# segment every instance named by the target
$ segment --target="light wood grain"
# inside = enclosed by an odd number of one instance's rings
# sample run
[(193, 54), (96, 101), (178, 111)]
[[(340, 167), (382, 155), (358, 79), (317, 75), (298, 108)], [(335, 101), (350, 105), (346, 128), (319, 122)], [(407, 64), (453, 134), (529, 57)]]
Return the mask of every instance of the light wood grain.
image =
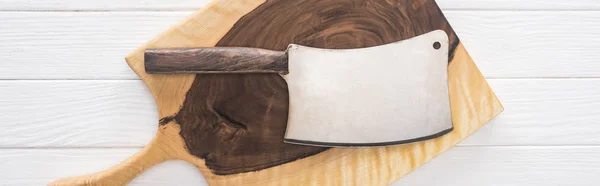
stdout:
[[(192, 10), (200, 8), (208, 4), (211, 0), (172, 0), (168, 1), (160, 0), (30, 0), (26, 1), (20, 0), (0, 0), (0, 10), (26, 10), (30, 11), (51, 10), (138, 10)], [(576, 0), (572, 1), (550, 0), (529, 0), (525, 1), (521, 0), (436, 0), (444, 10), (462, 9), (511, 10), (533, 9), (538, 10), (595, 10), (600, 9), (600, 3), (595, 0)]]
[[(0, 62), (0, 79), (139, 79), (124, 63), (123, 57), (136, 47), (192, 12), (8, 12), (0, 12), (0, 18), (5, 24), (0, 24)], [(595, 36), (600, 27), (600, 14), (596, 12), (563, 12), (557, 13), (553, 11), (530, 12), (510, 11), (446, 11), (445, 14), (483, 73), (486, 77), (497, 78), (509, 77), (513, 78), (542, 77), (600, 77), (600, 71), (596, 70), (600, 61), (600, 38)], [(137, 29), (127, 29), (133, 26)]]
[[(411, 186), (420, 185), (435, 186), (439, 185), (450, 186), (528, 186), (551, 185), (578, 186), (595, 186), (600, 180), (596, 175), (600, 174), (600, 161), (596, 158), (600, 151), (600, 147), (559, 147), (550, 146), (546, 147), (456, 147), (441, 155), (390, 186)], [(81, 174), (92, 173), (117, 164), (127, 157), (135, 153), (140, 149), (0, 149), (0, 162), (4, 162), (0, 168), (0, 179), (3, 185), (34, 186), (44, 185), (51, 181), (61, 177), (75, 176)], [(206, 182), (194, 166), (182, 161), (170, 161), (156, 166), (132, 181), (128, 186), (168, 185), (189, 186), (207, 186)]]
[[(14, 122), (0, 122), (0, 147), (142, 147), (148, 143), (156, 131), (157, 123), (156, 105), (144, 84), (138, 80), (121, 80), (93, 81), (84, 80), (80, 81), (0, 81), (0, 104), (0, 117)], [(600, 108), (600, 79), (525, 79), (521, 80), (505, 79), (493, 79), (488, 81), (506, 108), (505, 112), (459, 145), (520, 145), (600, 145), (600, 127), (600, 111), (595, 108)]]

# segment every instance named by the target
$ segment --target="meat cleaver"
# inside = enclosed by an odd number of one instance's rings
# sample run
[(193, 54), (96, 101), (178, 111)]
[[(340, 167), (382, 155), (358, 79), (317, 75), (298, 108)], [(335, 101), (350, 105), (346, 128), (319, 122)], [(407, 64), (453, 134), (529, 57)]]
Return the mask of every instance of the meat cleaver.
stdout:
[(335, 147), (355, 147), (395, 145), (420, 141), (435, 138), (448, 133), (453, 129), (448, 90), (448, 35), (442, 30), (436, 30), (410, 39), (373, 47), (353, 49), (322, 49), (294, 44), (290, 44), (287, 51), (275, 51), (255, 48), (233, 47), (184, 48), (174, 49), (146, 49), (145, 54), (145, 71), (151, 74), (180, 73), (278, 73), (287, 81), (289, 93), (289, 106), (288, 123), (284, 140), (287, 143), (316, 146)]

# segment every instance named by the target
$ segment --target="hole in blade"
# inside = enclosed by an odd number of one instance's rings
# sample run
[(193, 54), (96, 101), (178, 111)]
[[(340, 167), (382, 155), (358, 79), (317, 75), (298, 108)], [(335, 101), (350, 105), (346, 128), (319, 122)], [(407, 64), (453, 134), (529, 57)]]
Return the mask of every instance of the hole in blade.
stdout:
[(437, 50), (441, 48), (441, 43), (439, 42), (434, 42), (433, 44), (433, 48)]

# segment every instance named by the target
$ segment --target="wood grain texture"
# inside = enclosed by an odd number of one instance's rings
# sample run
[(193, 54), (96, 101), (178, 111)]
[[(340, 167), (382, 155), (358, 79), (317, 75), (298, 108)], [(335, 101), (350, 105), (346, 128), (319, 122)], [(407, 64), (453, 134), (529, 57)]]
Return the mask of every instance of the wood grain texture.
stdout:
[[(194, 82), (195, 88), (190, 88), (186, 96), (186, 100), (180, 111), (172, 118), (182, 127), (181, 134), (190, 153), (206, 160), (206, 164), (214, 174), (226, 175), (259, 170), (275, 166), (319, 153), (328, 148), (322, 148), (287, 144), (282, 141), (287, 125), (288, 96), (286, 82), (278, 75), (269, 76), (264, 74), (219, 74), (203, 75), (199, 74)], [(248, 79), (240, 79), (241, 75)]]
[[(155, 34), (191, 14), (190, 12), (0, 12), (0, 18), (4, 24), (0, 24), (0, 42), (5, 44), (0, 46), (0, 79), (140, 79), (124, 62), (123, 56)], [(594, 36), (600, 28), (600, 14), (593, 11), (563, 11), (559, 13), (552, 11), (443, 11), (455, 30), (476, 61), (478, 66), (487, 78), (572, 77), (600, 77), (600, 71), (596, 70), (600, 60), (600, 38)], [(503, 55), (497, 55), (498, 51), (504, 51)], [(542, 45), (544, 49), (536, 49)]]
[[(8, 10), (13, 11), (17, 10), (34, 11), (64, 11), (68, 10), (89, 11), (97, 10), (120, 11), (134, 10), (159, 11), (188, 10), (195, 10), (206, 6), (211, 0), (173, 0), (169, 1), (159, 0), (31, 0), (27, 1), (17, 0), (0, 0), (0, 10)], [(580, 0), (572, 1), (550, 0), (529, 0), (525, 1), (519, 0), (436, 0), (443, 10), (543, 10), (600, 10), (600, 3), (595, 0)]]
[(171, 49), (147, 49), (144, 54), (144, 61), (145, 71), (150, 74), (165, 74), (222, 73), (269, 73), (288, 74), (288, 58), (285, 51), (276, 51), (256, 48), (236, 47), (207, 47), (205, 48)]
[[(187, 148), (192, 154), (207, 160), (207, 166), (217, 175), (227, 175), (255, 171), (275, 166), (319, 153), (327, 149), (287, 144), (283, 140), (288, 120), (289, 94), (285, 81), (278, 74), (230, 74), (226, 75), (212, 74), (198, 74), (187, 95), (181, 110), (173, 117), (182, 128), (181, 133)], [(429, 0), (371, 1), (344, 0), (334, 1), (305, 0), (307, 1), (267, 1), (240, 19), (216, 45), (259, 48), (280, 51), (285, 51), (290, 43), (319, 48), (342, 49), (370, 47), (408, 39), (437, 30), (444, 30), (448, 35), (450, 61), (459, 40), (435, 3)], [(231, 127), (234, 123), (242, 127)]]
[[(176, 143), (172, 148), (185, 149), (191, 154), (178, 153), (174, 158), (184, 159), (199, 167), (211, 185), (278, 185), (294, 183), (308, 183), (338, 185), (380, 185), (387, 184), (401, 177), (435, 156), (451, 147), (502, 111), (502, 107), (443, 17), (433, 1), (412, 1), (410, 5), (403, 1), (396, 2), (382, 1), (339, 1), (337, 5), (322, 1), (285, 3), (281, 1), (269, 1), (264, 4), (258, 1), (232, 1), (224, 0), (215, 3), (135, 52), (127, 58), (128, 63), (149, 86), (157, 101), (160, 117), (171, 127), (181, 128), (180, 133), (186, 149)], [(214, 18), (223, 16), (226, 21), (238, 19), (240, 15), (244, 15), (217, 44), (239, 46), (247, 44), (271, 46), (260, 48), (275, 49), (290, 39), (300, 44), (330, 48), (352, 48), (376, 45), (412, 37), (436, 29), (445, 29), (450, 36), (452, 45), (456, 52), (449, 67), (450, 94), (454, 116), (455, 129), (452, 133), (433, 140), (401, 146), (364, 149), (329, 149), (304, 147), (274, 142), (256, 148), (264, 148), (266, 152), (246, 150), (244, 141), (257, 144), (282, 137), (284, 130), (280, 130), (285, 123), (285, 112), (287, 107), (279, 108), (268, 105), (281, 106), (284, 99), (276, 97), (265, 97), (264, 89), (285, 90), (276, 86), (279, 76), (262, 74), (258, 75), (234, 74), (228, 75), (237, 81), (224, 84), (219, 82), (228, 81), (224, 76), (208, 75), (197, 75), (187, 94), (183, 106), (178, 102), (182, 96), (181, 90), (171, 90), (175, 84), (182, 90), (188, 90), (189, 77), (175, 76), (157, 76), (145, 74), (141, 57), (144, 48), (192, 44), (187, 34), (200, 34), (195, 36), (203, 36), (205, 30), (211, 30), (210, 35), (218, 35), (221, 28), (206, 29), (206, 22), (220, 21)], [(237, 34), (241, 28), (247, 28), (250, 33), (265, 29), (250, 23), (257, 19), (281, 21), (269, 11), (290, 10), (310, 10), (301, 8), (315, 3), (323, 3), (323, 9), (299, 18), (311, 18), (311, 14), (318, 18), (314, 21), (308, 19), (304, 25), (308, 25), (305, 32), (299, 35), (285, 27), (267, 39), (262, 32), (256, 33), (260, 42), (254, 42)], [(239, 100), (227, 100), (246, 109), (246, 113), (239, 113), (240, 108), (233, 108), (228, 104), (219, 106), (214, 104), (238, 91), (215, 85), (225, 85), (237, 82), (252, 88)], [(69, 179), (61, 183), (82, 183), (86, 185), (110, 182), (106, 179), (93, 180), (94, 176), (81, 179)], [(257, 129), (245, 131), (227, 124), (225, 120)], [(198, 92), (219, 93), (217, 99), (204, 98), (205, 94), (198, 96)], [(132, 177), (119, 177), (110, 181), (116, 183), (127, 183)], [(363, 12), (365, 16), (384, 16), (377, 19), (361, 19), (356, 12)], [(333, 29), (336, 21), (348, 25), (340, 30)], [(264, 96), (262, 100), (245, 99), (252, 102), (238, 102), (246, 98), (256, 98), (256, 94)], [(378, 174), (363, 174), (380, 169), (389, 170)], [(133, 162), (140, 162), (149, 156), (134, 157)], [(176, 106), (181, 108), (176, 115), (169, 115)], [(139, 174), (138, 170), (130, 170), (125, 175)], [(341, 172), (334, 172), (345, 166), (353, 167)], [(357, 21), (344, 23), (343, 16)], [(110, 170), (96, 175), (111, 174)], [(410, 16), (399, 14), (396, 8)], [(202, 46), (207, 40), (198, 40)], [(257, 89), (254, 83), (264, 86)], [(388, 24), (377, 24), (379, 20)], [(218, 174), (232, 174), (224, 177)], [(381, 26), (384, 30), (373, 29)], [(370, 7), (378, 11), (368, 11)], [(406, 18), (398, 20), (394, 16)], [(168, 39), (169, 43), (159, 43)], [(164, 133), (162, 127), (158, 133)], [(287, 94), (278, 95), (285, 98)]]

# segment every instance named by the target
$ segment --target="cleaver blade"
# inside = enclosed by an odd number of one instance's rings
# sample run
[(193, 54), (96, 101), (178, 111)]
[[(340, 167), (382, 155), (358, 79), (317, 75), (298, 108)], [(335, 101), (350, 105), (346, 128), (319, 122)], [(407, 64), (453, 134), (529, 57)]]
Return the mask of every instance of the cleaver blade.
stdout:
[(236, 47), (182, 48), (180, 49), (148, 49), (145, 53), (145, 68), (147, 73), (278, 73), (287, 81), (289, 93), (289, 110), (287, 127), (284, 142), (294, 144), (331, 147), (360, 147), (396, 145), (436, 138), (453, 130), (448, 89), (448, 57), (449, 43), (447, 34), (442, 30), (436, 30), (410, 39), (373, 47), (352, 49), (326, 49), (290, 44), (287, 51), (275, 51), (263, 49)]

